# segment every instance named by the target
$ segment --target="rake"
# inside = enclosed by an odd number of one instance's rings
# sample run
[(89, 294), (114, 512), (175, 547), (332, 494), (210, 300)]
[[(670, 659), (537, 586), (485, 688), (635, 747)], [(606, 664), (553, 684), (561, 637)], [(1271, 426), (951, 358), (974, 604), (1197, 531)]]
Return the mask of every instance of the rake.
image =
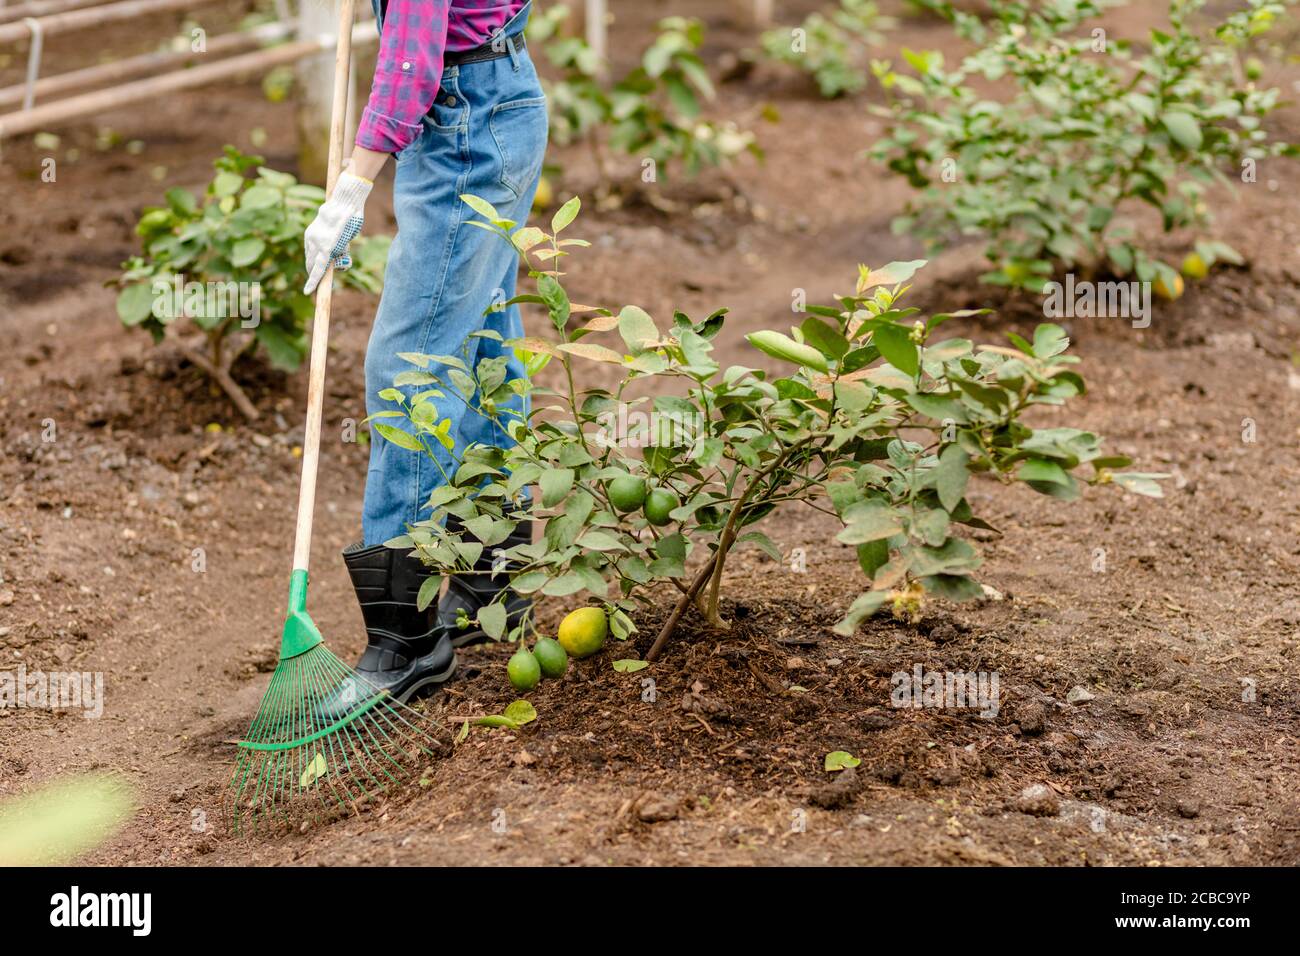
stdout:
[[(320, 631), (306, 610), (309, 560), (320, 443), (333, 267), (321, 279), (316, 295), (295, 546), (287, 616), (282, 633), (280, 657), (264, 697), (244, 739), (236, 742), (240, 751), (225, 801), (229, 823), (236, 832), (272, 820), (288, 823), (354, 812), (379, 793), (409, 782), (431, 759), (446, 751), (444, 729), (430, 717), (382, 693), (325, 647)], [(328, 190), (333, 190), (341, 164), (353, 17), (355, 0), (340, 0), (329, 149)]]

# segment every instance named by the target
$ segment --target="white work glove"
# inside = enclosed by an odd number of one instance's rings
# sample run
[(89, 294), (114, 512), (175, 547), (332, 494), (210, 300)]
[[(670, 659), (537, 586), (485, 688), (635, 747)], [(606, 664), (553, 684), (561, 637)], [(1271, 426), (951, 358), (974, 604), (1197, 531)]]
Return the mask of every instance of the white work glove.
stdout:
[(306, 230), (304, 237), (306, 266), (309, 274), (303, 293), (310, 295), (319, 283), (330, 265), (340, 270), (348, 269), (353, 261), (347, 253), (349, 243), (360, 232), (364, 219), (364, 204), (373, 186), (372, 182), (344, 170), (339, 176), (332, 194), (319, 208), (315, 219)]

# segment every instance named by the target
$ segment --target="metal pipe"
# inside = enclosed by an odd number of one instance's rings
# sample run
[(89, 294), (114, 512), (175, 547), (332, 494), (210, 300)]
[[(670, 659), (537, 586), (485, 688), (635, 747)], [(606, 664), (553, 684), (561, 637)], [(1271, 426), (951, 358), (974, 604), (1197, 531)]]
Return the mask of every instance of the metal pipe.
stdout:
[[(194, 88), (249, 73), (258, 72), (333, 48), (337, 45), (331, 35), (311, 40), (301, 40), (195, 67), (181, 70), (94, 92), (61, 100), (25, 111), (0, 115), (0, 138), (43, 130), (90, 115), (95, 115), (132, 103), (155, 98), (163, 94)], [(354, 26), (352, 41), (355, 46), (374, 45), (379, 38), (369, 21)]]
[[(125, 0), (106, 5), (56, 14), (39, 18), (41, 28), (46, 36), (96, 27), (106, 24), (152, 14), (186, 10), (213, 4), (216, 0)], [(0, 44), (16, 42), (29, 37), (30, 31), (22, 22), (0, 24)]]
[[(126, 80), (175, 67), (188, 65), (204, 57), (240, 52), (265, 44), (276, 42), (294, 34), (295, 22), (262, 24), (250, 30), (225, 34), (208, 40), (206, 50), (200, 53), (192, 50), (154, 52), (47, 77), (36, 81), (34, 95), (44, 100), (66, 92), (110, 82)], [(24, 83), (0, 88), (0, 109), (22, 104), (27, 87)]]
[(40, 17), (105, 3), (108, 0), (30, 0), (10, 6), (5, 5), (4, 0), (0, 0), (0, 23), (24, 19), (29, 16)]

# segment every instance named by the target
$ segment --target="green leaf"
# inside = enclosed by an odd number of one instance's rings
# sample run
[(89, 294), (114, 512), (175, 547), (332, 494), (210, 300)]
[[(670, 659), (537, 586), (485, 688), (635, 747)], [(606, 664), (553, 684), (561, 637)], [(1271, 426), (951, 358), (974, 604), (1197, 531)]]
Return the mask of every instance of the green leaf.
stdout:
[(543, 594), (556, 597), (566, 597), (586, 590), (586, 584), (583, 577), (573, 572), (568, 572), (550, 581), (541, 589)]
[(306, 789), (317, 779), (328, 774), (328, 764), (323, 754), (316, 752), (311, 760), (300, 775), (300, 788)]
[(1155, 498), (1163, 498), (1163, 490), (1158, 480), (1169, 478), (1169, 474), (1157, 473), (1125, 473), (1117, 472), (1110, 475), (1111, 481), (1132, 493)]
[(886, 564), (889, 558), (889, 545), (887, 539), (878, 539), (860, 545), (856, 548), (859, 564), (868, 579), (872, 579), (880, 568)]
[(1161, 116), (1161, 121), (1165, 128), (1173, 139), (1186, 150), (1193, 151), (1200, 149), (1203, 139), (1201, 128), (1194, 117), (1187, 113), (1179, 111), (1166, 113)]
[(294, 371), (301, 362), (305, 345), (303, 337), (292, 333), (279, 324), (271, 322), (263, 322), (257, 326), (255, 335), (259, 343), (265, 348), (273, 366), (284, 371)]
[(865, 281), (859, 284), (861, 291), (877, 286), (885, 285), (892, 286), (905, 282), (917, 271), (927, 264), (927, 260), (894, 261), (881, 268), (869, 270)]
[(1023, 463), (1017, 474), (1020, 480), (1028, 482), (1046, 482), (1064, 485), (1069, 484), (1071, 479), (1068, 473), (1056, 462), (1044, 459), (1029, 459)]
[(837, 540), (847, 544), (857, 545), (891, 537), (903, 530), (900, 515), (882, 501), (870, 500), (852, 504), (841, 517), (847, 526), (837, 534)]
[(459, 197), (463, 202), (476, 212), (483, 216), (490, 221), (495, 221), (502, 218), (493, 205), (487, 201), (477, 196), (470, 194), (463, 194)]
[(834, 626), (833, 630), (837, 635), (848, 637), (853, 635), (862, 621), (874, 613), (889, 599), (888, 591), (880, 590), (865, 592), (855, 599), (845, 617)]
[(511, 720), (517, 725), (523, 725), (535, 721), (537, 717), (537, 713), (533, 704), (524, 699), (518, 699), (509, 704), (503, 712), (503, 716)]
[(644, 660), (632, 659), (619, 659), (612, 662), (613, 669), (618, 672), (623, 673), (633, 673), (649, 667), (649, 662)]
[(371, 427), (384, 438), (397, 446), (413, 451), (423, 451), (424, 447), (416, 437), (397, 427), (383, 423), (375, 422)]
[(417, 595), (417, 611), (425, 611), (438, 596), (442, 582), (442, 577), (436, 573), (423, 580)]
[(580, 208), (580, 200), (579, 196), (574, 196), (560, 207), (552, 218), (551, 225), (553, 234), (557, 234), (575, 220)]
[(244, 177), (236, 173), (224, 169), (214, 177), (210, 186), (213, 195), (219, 199), (237, 193), (246, 181)]
[(237, 267), (245, 267), (257, 261), (262, 255), (267, 245), (263, 240), (254, 237), (241, 240), (235, 243), (232, 249), (230, 260), (231, 264)]
[(653, 343), (659, 340), (660, 334), (651, 317), (643, 310), (636, 306), (630, 305), (623, 308), (618, 317), (618, 331), (629, 350), (634, 353), (642, 352)]
[(983, 590), (977, 582), (968, 576), (952, 574), (937, 574), (919, 578), (921, 583), (929, 593), (946, 600), (959, 601), (971, 600), (983, 596)]
[(736, 546), (746, 543), (752, 543), (776, 562), (781, 563), (784, 559), (782, 552), (766, 534), (758, 531), (750, 531), (743, 534), (736, 539)]
[(247, 189), (241, 196), (239, 205), (242, 210), (250, 210), (263, 209), (282, 204), (284, 197), (280, 191), (271, 187), (259, 184), (255, 184)]
[(910, 376), (915, 376), (919, 369), (919, 361), (917, 347), (911, 339), (909, 330), (891, 323), (881, 323), (873, 328), (871, 341), (879, 349), (881, 354), (891, 365)]
[(935, 487), (941, 504), (950, 514), (963, 499), (970, 474), (968, 469), (969, 455), (954, 443), (944, 448), (939, 457), (939, 464), (934, 471)]
[(829, 358), (840, 359), (850, 350), (850, 343), (836, 328), (814, 316), (809, 316), (800, 324), (800, 330), (806, 343), (813, 346)]
[(553, 507), (560, 503), (567, 495), (572, 487), (575, 479), (575, 470), (567, 468), (544, 470), (539, 479), (539, 483), (542, 493), (542, 502), (545, 507)]
[(478, 624), (486, 634), (495, 640), (500, 640), (504, 633), (507, 620), (507, 610), (504, 604), (499, 602), (493, 602), (480, 608), (477, 615)]
[(824, 769), (828, 772), (834, 772), (858, 766), (862, 763), (860, 759), (845, 751), (833, 751), (826, 755), (824, 761)]
[(137, 325), (152, 316), (155, 297), (149, 282), (126, 286), (119, 294), (116, 301), (116, 310), (123, 324), (127, 326)]
[(547, 306), (553, 325), (558, 331), (563, 332), (565, 328), (571, 313), (570, 301), (565, 291), (558, 281), (553, 276), (545, 274), (538, 278), (537, 283), (538, 292)]

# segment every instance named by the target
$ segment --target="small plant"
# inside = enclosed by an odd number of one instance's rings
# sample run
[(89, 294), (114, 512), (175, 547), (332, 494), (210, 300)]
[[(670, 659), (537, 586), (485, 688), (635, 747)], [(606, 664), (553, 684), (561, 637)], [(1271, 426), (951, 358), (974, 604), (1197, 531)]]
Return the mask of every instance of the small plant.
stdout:
[[(872, 154), (923, 192), (894, 227), (940, 246), (961, 234), (987, 237), (986, 256), (996, 268), (984, 280), (1037, 290), (1061, 270), (1108, 271), (1175, 286), (1177, 269), (1153, 255), (1151, 239), (1140, 234), (1128, 214), (1143, 203), (1157, 211), (1163, 230), (1210, 228), (1207, 187), (1235, 175), (1252, 182), (1255, 163), (1294, 149), (1271, 141), (1261, 122), (1279, 104), (1279, 90), (1259, 88), (1239, 60), (1249, 40), (1267, 31), (1286, 7), (1280, 2), (1254, 0), (1207, 33), (1191, 22), (1205, 0), (1169, 0), (1170, 29), (1152, 31), (1145, 54), (1097, 27), (1081, 38), (1074, 33), (1109, 4), (1100, 0), (990, 1), (994, 17), (989, 22), (953, 10), (950, 3), (928, 0), (927, 4), (945, 14), (978, 49), (949, 72), (941, 52), (902, 51), (914, 74), (895, 72), (888, 63), (877, 62), (873, 69), (894, 100), (890, 106), (875, 108), (891, 122), (886, 137), (876, 144)], [(969, 84), (976, 77), (1011, 84), (1013, 94), (1005, 103), (992, 99)], [(1207, 236), (1202, 249), (1214, 259), (1241, 261), (1233, 250)]]
[[(919, 604), (921, 593), (959, 600), (983, 593), (973, 577), (981, 558), (958, 527), (990, 528), (973, 512), (965, 492), (972, 475), (986, 475), (1068, 501), (1086, 484), (1110, 484), (1159, 497), (1158, 476), (1119, 472), (1129, 460), (1103, 454), (1096, 435), (1064, 425), (1036, 430), (1022, 420), (1035, 406), (1059, 406), (1084, 390), (1060, 327), (1042, 324), (1030, 342), (1012, 334), (1010, 347), (978, 346), (963, 338), (936, 340), (935, 330), (958, 313), (921, 317), (901, 303), (922, 260), (860, 269), (853, 293), (809, 313), (789, 334), (769, 329), (746, 336), (756, 350), (789, 368), (777, 376), (744, 365), (721, 367), (711, 355), (726, 309), (696, 321), (679, 311), (665, 328), (635, 305), (613, 311), (573, 304), (561, 284), (560, 262), (584, 241), (560, 237), (579, 212), (576, 197), (556, 211), (549, 233), (504, 219), (482, 198), (462, 197), (483, 219), (471, 224), (496, 232), (523, 256), (537, 288), (514, 299), (546, 308), (555, 335), (512, 342), (532, 376), (553, 361), (561, 365), (558, 390), (525, 379), (506, 380), (502, 359), (483, 360), (472, 370), (457, 356), (404, 355), (413, 367), (382, 394), (399, 407), (376, 414), (376, 434), (419, 455), (447, 442), (448, 421), (436, 411), (441, 401), (468, 402), (518, 442), (507, 449), (477, 445), (454, 449), (456, 467), (426, 503), (431, 515), (391, 542), (445, 574), (468, 573), (482, 552), (503, 542), (523, 517), (543, 524), (542, 539), (506, 550), (514, 590), (566, 598), (586, 592), (604, 601), (612, 636), (624, 640), (636, 629), (631, 615), (659, 584), (677, 591), (677, 603), (645, 659), (653, 661), (692, 602), (712, 626), (726, 630), (719, 602), (726, 560), (736, 547), (757, 547), (779, 562), (783, 554), (755, 524), (780, 507), (798, 503), (839, 519), (839, 540), (854, 547), (868, 585), (838, 626), (845, 635), (886, 602)], [(493, 603), (479, 612), (479, 624), (493, 637), (521, 640), (529, 620), (507, 634), (504, 607)], [(578, 388), (580, 363), (608, 365), (618, 373), (616, 386)], [(647, 427), (620, 432), (628, 408), (649, 411)], [(442, 523), (448, 513), (460, 517), (465, 533), (449, 533)], [(522, 394), (537, 404), (528, 418), (515, 409)], [(616, 348), (594, 340), (617, 335)]]
[(880, 44), (883, 39), (882, 30), (893, 25), (891, 18), (881, 16), (876, 3), (871, 0), (841, 0), (827, 13), (815, 12), (807, 17), (799, 27), (777, 28), (764, 32), (761, 39), (763, 53), (776, 61), (799, 68), (812, 76), (822, 96), (829, 98), (860, 92), (867, 86), (867, 50)]
[[(288, 371), (296, 370), (307, 349), (306, 326), (313, 313), (313, 300), (301, 292), (307, 277), (302, 238), (325, 195), (324, 190), (262, 165), (262, 157), (245, 155), (228, 145), (201, 200), (183, 188), (168, 189), (164, 206), (146, 208), (135, 229), (143, 241), (143, 254), (124, 262), (116, 310), (125, 326), (144, 328), (159, 342), (172, 327), (181, 335), (198, 332), (199, 345), (178, 338), (178, 345), (192, 362), (209, 374), (248, 418), (257, 418), (257, 410), (229, 374), (235, 359), (260, 344), (274, 367)], [(338, 274), (344, 283), (376, 293), (381, 289), (388, 239), (383, 237), (353, 242), (353, 267)]]
[[(530, 20), (529, 39), (543, 48), (549, 61), (560, 73), (559, 79), (546, 83), (553, 141), (561, 145), (584, 141), (590, 143), (603, 179), (613, 179), (609, 149), (654, 163), (654, 176), (679, 163), (692, 176), (704, 166), (722, 165), (744, 152), (760, 155), (752, 133), (741, 131), (732, 123), (708, 121), (701, 117), (704, 102), (714, 97), (713, 85), (697, 52), (703, 41), (703, 25), (697, 20), (671, 16), (660, 22), (658, 35), (643, 53), (639, 65), (614, 84), (605, 83), (599, 76), (600, 65), (592, 49), (580, 38), (561, 35), (559, 29), (569, 13), (565, 6), (556, 6)], [(647, 176), (644, 164), (639, 174)]]

